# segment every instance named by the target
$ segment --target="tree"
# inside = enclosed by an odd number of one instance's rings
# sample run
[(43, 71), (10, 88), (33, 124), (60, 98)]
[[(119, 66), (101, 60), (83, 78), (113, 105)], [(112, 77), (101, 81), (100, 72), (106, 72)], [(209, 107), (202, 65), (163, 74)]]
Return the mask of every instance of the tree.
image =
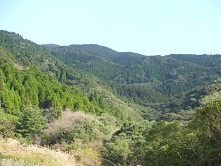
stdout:
[(6, 114), (2, 108), (0, 108), (0, 135), (1, 135), (5, 138), (14, 137), (15, 134), (14, 129), (15, 131), (15, 123), (17, 119), (18, 118), (12, 115)]
[(221, 161), (220, 154), (221, 156), (221, 100), (216, 100), (218, 101), (213, 101), (206, 105), (206, 106), (197, 109), (196, 116), (194, 120), (191, 124), (192, 129), (196, 131), (197, 137), (198, 139), (199, 137), (198, 144), (198, 154), (197, 159), (196, 161), (200, 162), (205, 165), (218, 165)]
[(107, 151), (106, 152), (105, 158), (108, 158), (111, 162), (115, 163), (119, 163), (123, 165), (129, 165), (130, 163), (130, 161), (127, 161), (127, 160), (129, 156), (132, 152), (130, 151), (128, 142), (126, 138), (126, 135), (122, 133), (122, 134), (117, 137), (114, 137), (111, 142), (107, 143), (106, 148)]
[(0, 68), (0, 91), (2, 91), (4, 87), (4, 74), (2, 70)]
[(42, 114), (42, 112), (39, 108), (33, 107), (29, 107), (24, 109), (20, 116), (16, 127), (16, 131), (19, 133), (28, 140), (30, 141), (34, 139), (36, 136), (40, 134), (45, 126), (45, 119)]

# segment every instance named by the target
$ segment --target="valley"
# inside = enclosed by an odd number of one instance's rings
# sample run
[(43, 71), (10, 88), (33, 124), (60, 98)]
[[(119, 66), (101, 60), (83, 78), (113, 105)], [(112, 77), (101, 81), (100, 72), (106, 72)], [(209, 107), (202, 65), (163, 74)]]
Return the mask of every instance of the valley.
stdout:
[[(28, 153), (22, 151), (23, 157), (19, 157), (19, 152), (7, 151), (7, 139), (20, 141), (15, 145), (22, 149), (35, 145), (39, 147), (41, 154), (32, 154), (42, 156), (46, 153), (51, 153), (51, 158), (56, 158), (55, 150), (59, 150), (59, 155), (64, 157), (66, 163), (92, 165), (217, 165), (221, 162), (220, 157), (220, 124), (221, 103), (220, 99), (221, 83), (221, 55), (172, 54), (164, 56), (150, 56), (129, 52), (118, 52), (107, 47), (92, 44), (61, 46), (54, 44), (39, 45), (22, 37), (18, 34), (0, 30), (0, 37), (0, 159), (0, 163), (10, 162), (40, 165), (47, 165), (49, 158), (43, 158), (42, 162)], [(55, 165), (63, 165), (56, 160)]]

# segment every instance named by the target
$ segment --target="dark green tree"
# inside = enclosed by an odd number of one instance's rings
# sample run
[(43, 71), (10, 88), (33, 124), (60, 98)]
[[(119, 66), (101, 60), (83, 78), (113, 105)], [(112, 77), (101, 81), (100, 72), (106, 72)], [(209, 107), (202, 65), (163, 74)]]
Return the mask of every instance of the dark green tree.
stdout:
[(23, 110), (19, 118), (19, 120), (16, 127), (16, 131), (22, 135), (25, 138), (30, 141), (33, 141), (34, 138), (42, 132), (44, 127), (45, 127), (45, 123), (46, 121), (42, 114), (42, 110), (36, 107), (28, 107)]

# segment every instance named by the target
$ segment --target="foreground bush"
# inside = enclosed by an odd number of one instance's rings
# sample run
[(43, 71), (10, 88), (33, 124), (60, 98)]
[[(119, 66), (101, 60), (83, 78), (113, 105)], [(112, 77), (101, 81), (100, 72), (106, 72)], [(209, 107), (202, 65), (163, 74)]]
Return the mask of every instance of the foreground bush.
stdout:
[(214, 165), (212, 166), (220, 165), (221, 161), (220, 154), (221, 156), (221, 99), (208, 104), (202, 108), (197, 109), (195, 117), (188, 125), (182, 125), (176, 122), (167, 122), (163, 121), (157, 122), (140, 122), (136, 123), (130, 122), (125, 123), (119, 131), (115, 133), (111, 139), (105, 143), (105, 147), (103, 151), (103, 157), (116, 164), (123, 165), (168, 165), (172, 166), (179, 165), (197, 165), (201, 166)]

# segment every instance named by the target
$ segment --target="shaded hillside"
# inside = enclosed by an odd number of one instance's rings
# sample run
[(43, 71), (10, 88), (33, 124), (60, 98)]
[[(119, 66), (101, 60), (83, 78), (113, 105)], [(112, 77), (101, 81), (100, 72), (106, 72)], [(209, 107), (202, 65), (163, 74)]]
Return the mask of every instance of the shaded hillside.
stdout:
[(195, 88), (192, 90), (180, 93), (180, 94), (170, 98), (165, 107), (167, 107), (167, 110), (169, 110), (173, 112), (178, 112), (181, 110), (189, 110), (195, 108), (200, 107), (213, 100), (219, 99), (221, 90), (221, 80), (219, 79), (212, 81), (211, 83), (206, 86), (199, 86)]
[(67, 64), (71, 66), (74, 66), (80, 69), (90, 73), (102, 79), (109, 80), (111, 80), (115, 78), (122, 69), (122, 66), (124, 66), (132, 64), (138, 61), (144, 57), (143, 55), (134, 53), (120, 53), (108, 48), (103, 46), (93, 45), (73, 45), (67, 46), (57, 47), (53, 49), (50, 46), (46, 45), (42, 45), (45, 47), (56, 57), (58, 58)]

